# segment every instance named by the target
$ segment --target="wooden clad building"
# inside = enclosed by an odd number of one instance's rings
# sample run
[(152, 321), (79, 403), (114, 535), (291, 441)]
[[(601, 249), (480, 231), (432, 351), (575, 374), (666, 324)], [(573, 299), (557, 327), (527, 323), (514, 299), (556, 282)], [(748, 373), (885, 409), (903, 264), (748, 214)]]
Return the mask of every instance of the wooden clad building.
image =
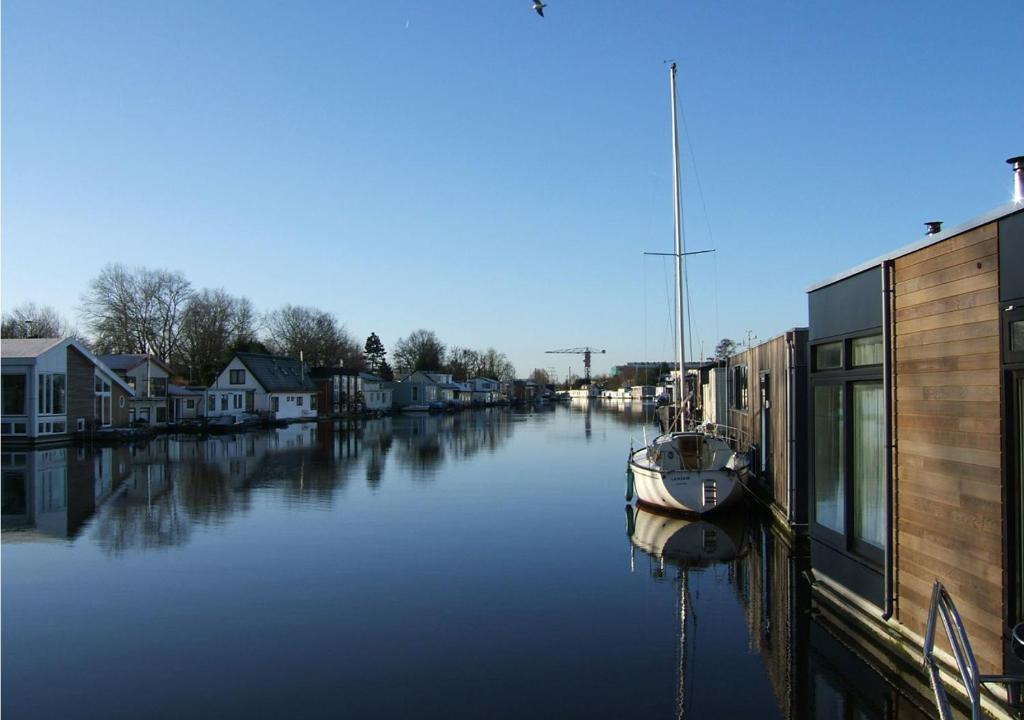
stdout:
[(749, 484), (769, 505), (776, 519), (792, 530), (805, 525), (807, 520), (806, 493), (806, 455), (802, 450), (806, 445), (807, 328), (796, 328), (735, 355), (729, 359), (729, 426), (736, 429), (741, 442), (751, 447), (754, 471)]
[[(926, 236), (920, 241), (809, 289), (810, 425), (809, 449), (811, 566), (818, 588), (835, 602), (844, 602), (876, 629), (919, 647), (925, 632), (933, 581), (942, 581), (959, 608), (982, 674), (1024, 673), (1024, 665), (1012, 646), (1012, 629), (1024, 620), (1024, 311), (1024, 205), (1012, 202), (960, 227)], [(948, 649), (940, 624), (938, 646)]]

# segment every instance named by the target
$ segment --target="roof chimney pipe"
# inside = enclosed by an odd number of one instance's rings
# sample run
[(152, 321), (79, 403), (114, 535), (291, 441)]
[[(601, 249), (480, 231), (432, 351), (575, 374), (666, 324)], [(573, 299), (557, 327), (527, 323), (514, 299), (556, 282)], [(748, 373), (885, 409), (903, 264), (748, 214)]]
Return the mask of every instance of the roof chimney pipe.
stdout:
[(932, 235), (937, 234), (941, 232), (942, 221), (929, 221), (924, 223), (926, 230), (927, 235)]
[(1016, 156), (1005, 161), (1012, 166), (1014, 174), (1014, 179), (1013, 202), (1017, 204), (1024, 204), (1024, 156)]

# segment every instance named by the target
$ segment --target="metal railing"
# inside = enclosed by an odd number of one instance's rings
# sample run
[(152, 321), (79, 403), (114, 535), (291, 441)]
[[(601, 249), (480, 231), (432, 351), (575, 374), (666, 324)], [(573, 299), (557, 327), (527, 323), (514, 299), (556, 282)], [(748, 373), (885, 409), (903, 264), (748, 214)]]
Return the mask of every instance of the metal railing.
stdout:
[(741, 453), (747, 452), (750, 449), (752, 442), (750, 435), (746, 432), (738, 428), (717, 423), (712, 423), (708, 422), (696, 426), (700, 429), (704, 430), (704, 432), (727, 442), (730, 448), (736, 452)]
[(1012, 688), (1024, 682), (1024, 676), (1006, 675), (983, 675), (979, 673), (976, 661), (963, 623), (952, 599), (940, 581), (936, 580), (933, 587), (923, 648), (922, 663), (928, 674), (941, 720), (952, 720), (953, 716), (949, 700), (940, 676), (938, 664), (933, 654), (937, 618), (941, 619), (970, 705), (972, 720), (982, 720), (981, 699), (981, 685), (989, 683), (1007, 684)]

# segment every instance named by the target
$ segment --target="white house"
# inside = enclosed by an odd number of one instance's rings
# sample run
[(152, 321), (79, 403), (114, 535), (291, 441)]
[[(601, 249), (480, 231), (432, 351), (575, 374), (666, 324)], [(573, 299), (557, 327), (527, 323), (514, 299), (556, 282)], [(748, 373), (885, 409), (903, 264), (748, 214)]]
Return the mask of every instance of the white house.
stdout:
[(371, 411), (379, 411), (390, 410), (392, 406), (392, 383), (369, 373), (364, 372), (359, 375), (362, 383), (362, 397), (364, 408)]
[(0, 419), (0, 432), (5, 442), (65, 440), (71, 433), (97, 430), (107, 427), (124, 427), (128, 421), (128, 406), (134, 392), (122, 379), (74, 338), (42, 338), (38, 339), (4, 339), (0, 347), (0, 368), (2, 372), (2, 415)]
[(214, 382), (206, 391), (206, 405), (205, 414), (209, 417), (247, 413), (256, 413), (276, 419), (316, 418), (317, 387), (299, 361), (291, 358), (264, 354), (239, 352), (220, 373)]

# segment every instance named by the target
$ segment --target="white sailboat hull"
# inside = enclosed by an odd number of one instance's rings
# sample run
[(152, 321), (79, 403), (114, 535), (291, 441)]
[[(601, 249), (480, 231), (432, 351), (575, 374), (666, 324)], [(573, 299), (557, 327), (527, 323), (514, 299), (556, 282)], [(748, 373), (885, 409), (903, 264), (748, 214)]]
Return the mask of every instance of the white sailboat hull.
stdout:
[(702, 514), (713, 511), (733, 503), (742, 492), (736, 473), (730, 469), (679, 470), (663, 471), (648, 459), (647, 448), (634, 451), (630, 458), (629, 468), (633, 475), (634, 491), (639, 501), (651, 506), (689, 513)]
[(707, 519), (665, 514), (640, 507), (635, 510), (628, 506), (626, 511), (632, 513), (630, 541), (633, 546), (653, 557), (681, 567), (702, 567), (714, 563), (728, 562), (743, 553), (748, 530), (744, 514), (732, 513), (725, 515), (721, 521), (712, 522)]

